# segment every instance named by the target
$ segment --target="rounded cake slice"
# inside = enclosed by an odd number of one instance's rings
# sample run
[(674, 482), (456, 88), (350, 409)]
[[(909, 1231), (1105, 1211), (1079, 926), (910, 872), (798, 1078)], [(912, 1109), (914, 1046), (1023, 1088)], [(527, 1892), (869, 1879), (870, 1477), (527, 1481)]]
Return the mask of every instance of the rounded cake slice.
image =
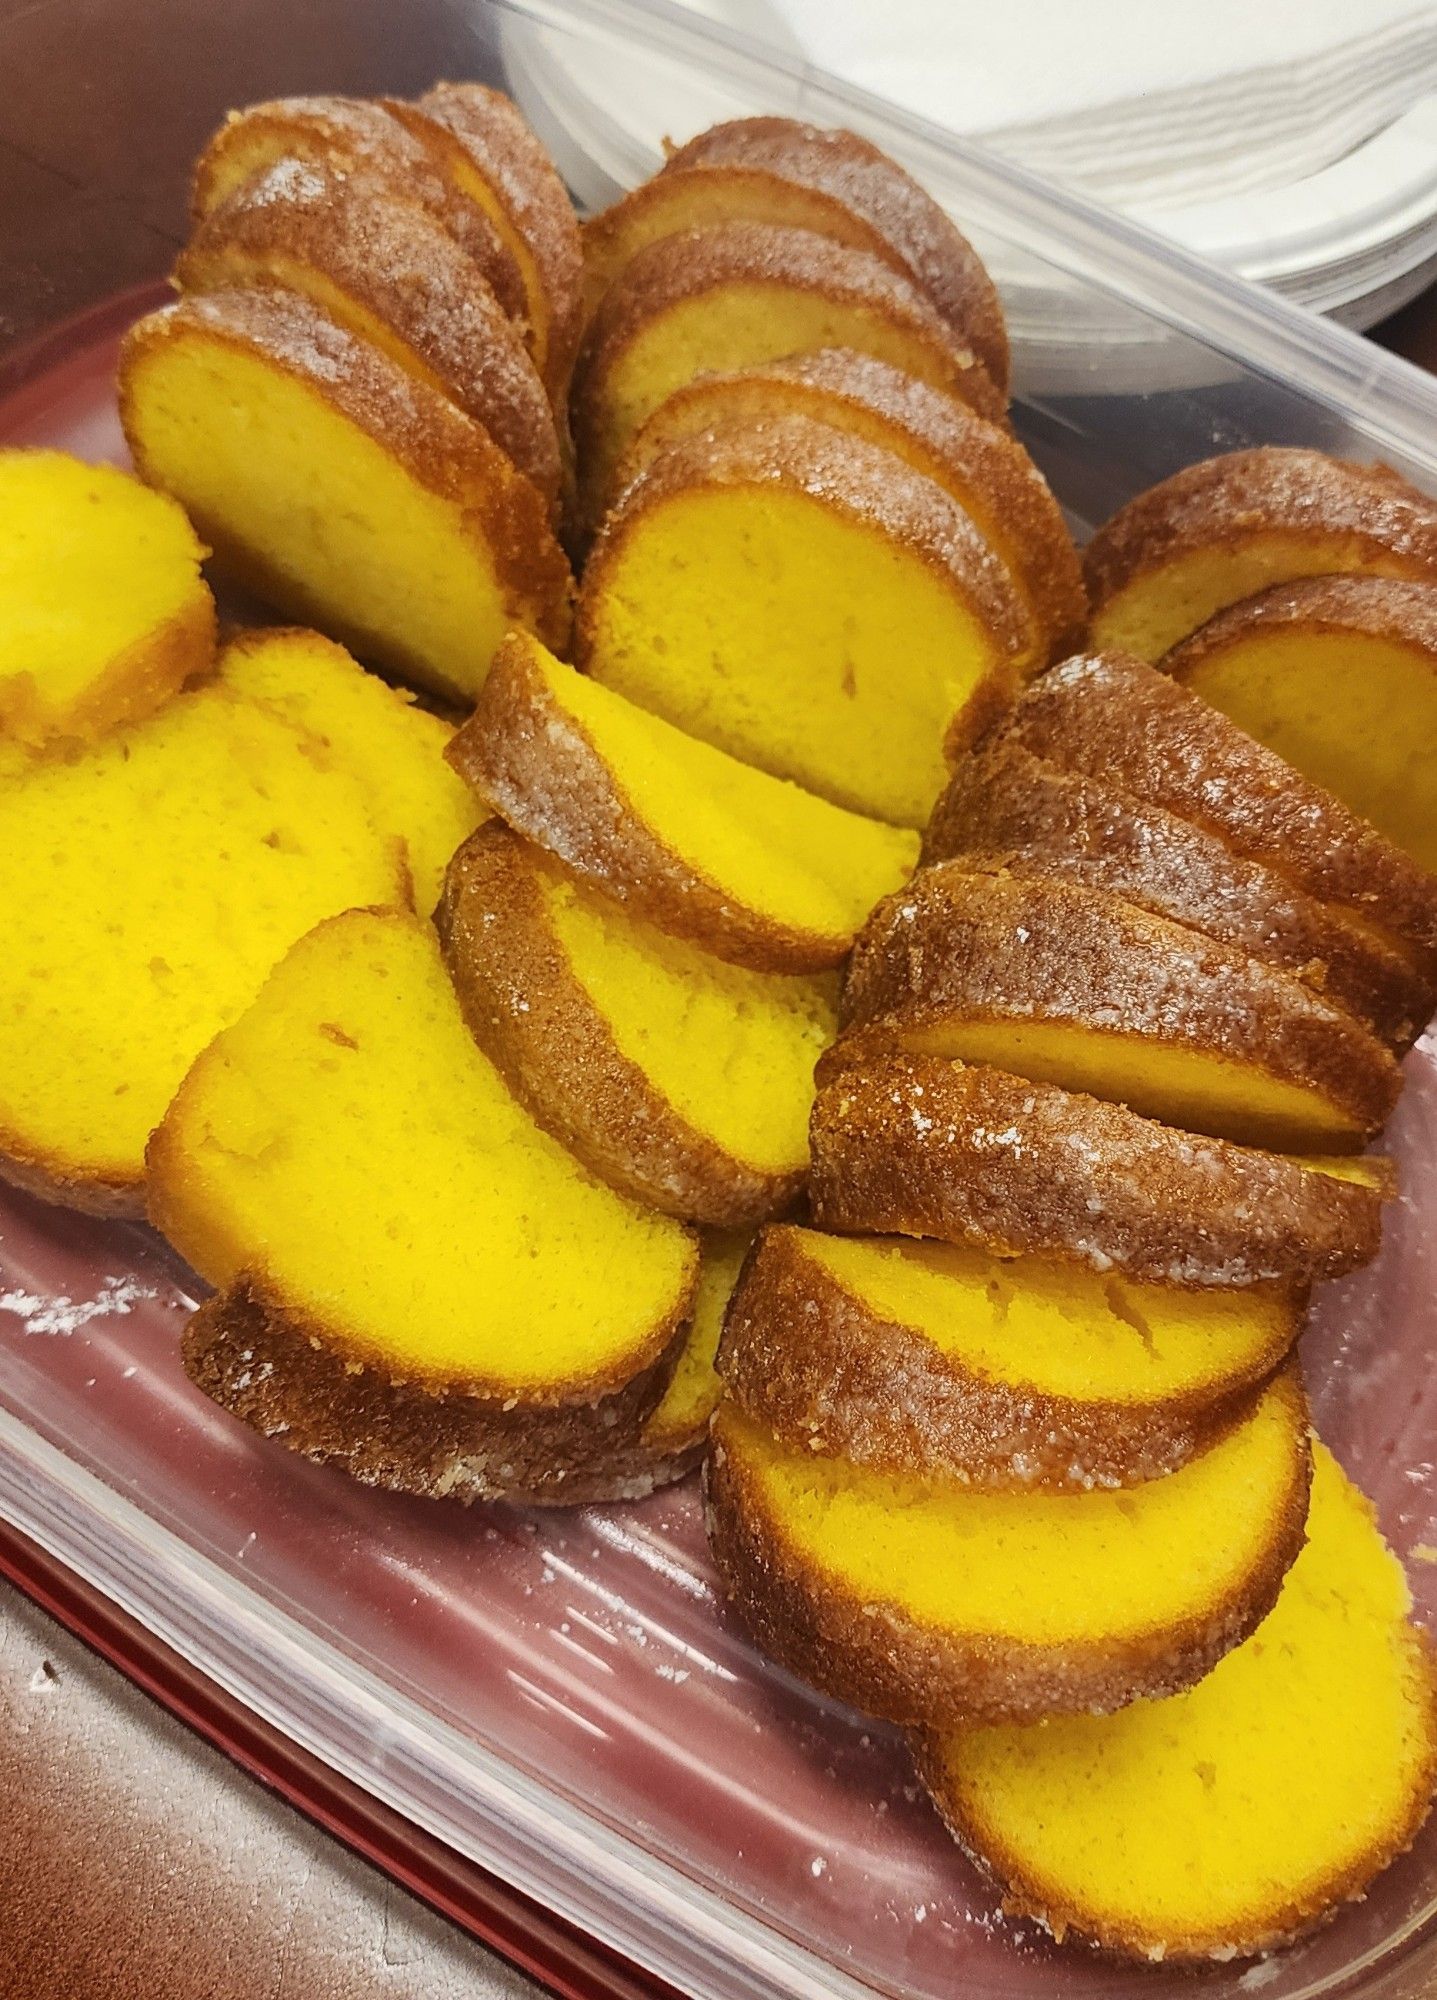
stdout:
[(927, 866), (877, 908), (857, 941), (844, 981), (841, 1023), (887, 1045), (977, 1063), (1118, 1102), (1189, 1131), (1292, 1151), (1341, 1152), (1359, 1147), (1379, 1129), (1396, 1102), (1402, 1078), (1393, 1056), (1359, 1023), (1286, 973), (1106, 892), (1061, 879), (975, 872), (962, 859)]
[(199, 569), (206, 551), (178, 505), (110, 466), (93, 466), (56, 450), (0, 450), (0, 751), (33, 751), (87, 741), (151, 713), (188, 680), (209, 670), (215, 645), (215, 608)]
[(1437, 880), (1368, 823), (1173, 678), (1131, 656), (1110, 653), (1079, 656), (1049, 669), (1027, 688), (1006, 728), (1030, 751), (1062, 766), (1111, 783), (1210, 831), (1237, 853), (1271, 868), (1322, 901), (1335, 903), (1407, 952), (1425, 978), (1437, 978)]
[(853, 1065), (836, 1049), (821, 1068), (810, 1130), (812, 1157), (809, 1196), (814, 1220), (822, 1229), (937, 1238), (1002, 1256), (1056, 1256), (1139, 1280), (1189, 1287), (1302, 1286), (1358, 1268), (1377, 1254), (1383, 1201), (1392, 1190), (1384, 1161), (1297, 1159), (1186, 1134), (1111, 1103), (983, 1067), (928, 1056), (872, 1055)]
[(1161, 660), (1162, 667), (1319, 785), (1334, 793), (1431, 872), (1437, 870), (1437, 581), (1419, 583), (1364, 576), (1317, 578), (1274, 588), (1221, 612)]
[(314, 929), (279, 962), (250, 1007), (208, 1047), (186, 1076), (149, 1147), (149, 1216), (198, 1272), (232, 1297), (191, 1330), (184, 1349), (188, 1371), (216, 1400), (287, 1446), (391, 1489), (470, 1499), (556, 1487), (567, 1468), (640, 1433), (671, 1377), (696, 1281), (697, 1247), (687, 1230), (613, 1193), (533, 1123), (467, 1033), (430, 929), (408, 914), (352, 910)]
[(1360, 465), (1306, 449), (1265, 447), (1220, 455), (1178, 472), (1131, 501), (1098, 530), (1085, 552), (1084, 568), (1093, 608), (1089, 642), (1096, 648), (1127, 650), (1153, 663), (1222, 609), (1270, 587), (1305, 577), (1355, 573), (1420, 580), (1437, 578), (1437, 504), (1385, 466)]
[[(983, 261), (942, 208), (912, 176), (868, 140), (847, 129), (822, 128), (771, 115), (736, 120), (711, 127), (671, 152), (659, 180), (693, 171), (763, 174), (779, 184), (795, 218), (811, 217), (800, 224), (849, 242), (847, 218), (858, 217), (873, 248), (882, 247), (925, 291), (958, 338), (973, 350), (1002, 396), (1006, 397), (1010, 372), (1009, 344), (1001, 302)], [(843, 229), (837, 224), (835, 206), (845, 214)]]
[(519, 625), (561, 645), (568, 629), (571, 576), (550, 528), (546, 501), (479, 424), (298, 294), (269, 289), (191, 296), (140, 321), (125, 339), (120, 366), (120, 415), (135, 462), (147, 481), (179, 499), (231, 573), (280, 609), (335, 635), (356, 651), (458, 703), (471, 700), (506, 629)]
[(606, 295), (585, 335), (574, 380), (572, 419), (587, 526), (595, 527), (594, 509), (611, 490), (614, 470), (641, 424), (674, 390), (704, 373), (727, 372), (809, 349), (844, 347), (875, 356), (961, 398), (963, 377), (979, 365), (909, 278), (867, 253), (825, 240), (809, 231), (757, 223), (735, 222), (665, 237), (638, 252)]
[(513, 634), (500, 648), (473, 713), (449, 746), (449, 760), (489, 807), (517, 831), (555, 855), (568, 869), (668, 933), (691, 941), (731, 963), (779, 973), (823, 970), (841, 964), (875, 900), (908, 876), (917, 852), (913, 834), (853, 815), (690, 737), (556, 659), (528, 635)]
[(576, 634), (579, 665), (596, 679), (699, 738), (856, 812), (910, 827), (922, 825), (945, 779), (945, 750), (963, 746), (1004, 707), (1043, 644), (1006, 570), (950, 495), (876, 445), (801, 417), (790, 416), (677, 443), (641, 475), (609, 518), (585, 570)]
[(200, 222), (176, 264), (175, 279), (185, 292), (210, 292), (272, 284), (309, 296), (322, 310), (430, 388), (438, 390), (482, 426), (554, 509), (560, 489), (560, 449), (548, 397), (517, 330), (473, 260), (429, 210), (372, 174), (287, 158), (245, 181)]
[(431, 149), (446, 176), (464, 197), (485, 212), (518, 270), (535, 363), (556, 401), (566, 392), (581, 329), (583, 285), (583, 254), (578, 224), (569, 196), (546, 150), (507, 96), (476, 82), (440, 82), (413, 104), (387, 99), (384, 106)]
[(1191, 1686), (1267, 1614), (1302, 1541), (1310, 1468), (1306, 1402), (1295, 1364), (1289, 1364), (1227, 1433), (1172, 1474), (1122, 1491), (1000, 1493), (858, 1467), (779, 1440), (726, 1399), (715, 1414), (705, 1478), (710, 1545), (727, 1594), (768, 1655), (819, 1689), (893, 1723), (945, 1726), (960, 1718), (994, 1720), (1114, 1710), (1138, 1698)]
[(470, 1030), (540, 1120), (610, 1183), (668, 1213), (719, 1227), (739, 1227), (782, 1212), (802, 1190), (807, 1168), (806, 1130), (815, 1061), (834, 1031), (832, 980), (752, 972), (656, 930), (572, 878), (540, 850), (493, 822), (474, 835), (452, 860), (437, 920), (444, 952)]
[(749, 424), (789, 413), (806, 416), (885, 448), (943, 488), (965, 509), (1006, 567), (1046, 640), (1048, 654), (1059, 658), (1076, 644), (1087, 615), (1080, 564), (1061, 511), (1031, 457), (1007, 431), (983, 419), (990, 414), (869, 355), (829, 348), (729, 374), (704, 376), (678, 389), (649, 416), (622, 460), (613, 486), (616, 498), (651, 461), (678, 441), (737, 423)]
[(1409, 958), (1335, 905), (1320, 902), (1268, 867), (1236, 854), (1211, 832), (1112, 784), (1034, 756), (1012, 733), (1002, 733), (959, 761), (925, 831), (923, 852), (926, 863), (965, 858), (976, 868), (1003, 868), (1016, 875), (1049, 876), (1108, 893), (1196, 930), (1291, 974), (1368, 1025), (1394, 1050), (1405, 1051), (1437, 1007), (1437, 983), (1420, 975)]
[(432, 151), (381, 102), (330, 95), (312, 95), (265, 101), (231, 113), (198, 157), (192, 193), (192, 216), (196, 225), (244, 185), (286, 160), (379, 178), (400, 197), (423, 205), (438, 219), (479, 268), (507, 314), (522, 318), (526, 305), (521, 274), (485, 209), (457, 189), (437, 167)]
[(787, 1444), (883, 1471), (1014, 1490), (1128, 1486), (1173, 1472), (1225, 1429), (1293, 1346), (1303, 1316), (1295, 1298), (1277, 1289), (1184, 1291), (1031, 1256), (1005, 1262), (974, 1249), (880, 1238), (837, 1238), (787, 1224), (766, 1228), (746, 1266), (728, 1314), (718, 1365), (728, 1392), (746, 1414)]
[(1410, 1615), (1411, 1598), (1399, 1563), (1382, 1539), (1369, 1505), (1320, 1444), (1316, 1449), (1306, 1539), (1270, 1616), (1195, 1689), (1104, 1717), (1074, 1716), (1020, 1726), (940, 1726), (917, 1746), (921, 1776), (959, 1843), (1003, 1889), (1006, 1909), (1035, 1918), (1060, 1939), (1071, 1936), (1133, 1958), (1174, 1963), (1220, 1961), (1276, 1950), (1362, 1895), (1376, 1875), (1411, 1844), (1428, 1813), (1437, 1776), (1437, 1720), (1430, 1643)]

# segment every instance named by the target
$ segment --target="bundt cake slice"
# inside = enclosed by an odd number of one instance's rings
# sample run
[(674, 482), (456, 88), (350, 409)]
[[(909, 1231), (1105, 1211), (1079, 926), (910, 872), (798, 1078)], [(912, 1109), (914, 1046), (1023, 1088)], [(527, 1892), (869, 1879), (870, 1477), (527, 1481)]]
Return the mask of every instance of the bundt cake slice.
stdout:
[(1310, 1469), (1306, 1403), (1295, 1364), (1289, 1364), (1227, 1433), (1172, 1474), (1120, 1491), (1003, 1493), (869, 1469), (780, 1441), (726, 1398), (715, 1414), (705, 1476), (710, 1546), (727, 1594), (766, 1652), (820, 1690), (892, 1722), (948, 1727), (962, 1718), (991, 1720), (1110, 1711), (1139, 1698), (1191, 1686), (1265, 1617), (1302, 1542)]
[(1160, 665), (1308, 777), (1335, 794), (1427, 869), (1437, 872), (1437, 578), (1420, 583), (1365, 576), (1324, 577), (1276, 587), (1222, 611), (1163, 659)]
[(653, 459), (679, 441), (736, 423), (747, 424), (790, 413), (807, 416), (885, 448), (943, 488), (963, 507), (1006, 566), (1055, 658), (1073, 649), (1085, 623), (1086, 607), (1080, 564), (1062, 513), (1033, 461), (1012, 436), (956, 398), (870, 355), (830, 348), (731, 373), (701, 377), (677, 390), (648, 417), (620, 464), (613, 489), (616, 498)]
[(567, 563), (550, 531), (547, 503), (479, 424), (299, 294), (270, 289), (191, 296), (140, 321), (125, 339), (120, 368), (121, 415), (130, 449), (145, 480), (178, 498), (228, 569), (278, 608), (337, 636), (354, 650), (458, 703), (471, 700), (506, 629), (520, 625), (561, 646), (567, 632), (571, 581)]
[(1288, 974), (1119, 898), (1071, 881), (974, 870), (962, 859), (926, 867), (878, 907), (856, 943), (844, 983), (841, 1023), (889, 1045), (997, 1067), (1015, 1075), (1109, 1099), (1193, 1132), (1291, 1151), (1335, 1153), (1358, 1148), (1378, 1131), (1396, 1102), (1402, 1078), (1394, 1058), (1364, 1027)]
[(202, 219), (177, 263), (175, 277), (183, 291), (210, 292), (272, 284), (308, 295), (323, 311), (475, 419), (555, 509), (560, 489), (560, 453), (552, 410), (521, 336), (477, 266), (432, 213), (374, 175), (288, 158), (245, 181)]
[(150, 1215), (184, 1257), (229, 1296), (193, 1321), (183, 1351), (190, 1376), (234, 1414), (307, 1456), (336, 1464), (370, 1485), (464, 1499), (543, 1491), (561, 1497), (564, 1476), (638, 1436), (668, 1385), (691, 1304), (698, 1250), (689, 1232), (612, 1192), (534, 1125), (467, 1034), (429, 927), (408, 914), (352, 910), (312, 930), (279, 963), (251, 1005), (191, 1067), (149, 1146)]
[(701, 739), (852, 810), (910, 828), (922, 825), (945, 779), (945, 749), (960, 748), (1004, 707), (1044, 646), (1009, 574), (950, 495), (878, 446), (796, 415), (676, 443), (638, 478), (609, 519), (585, 570), (577, 626), (578, 663), (601, 682)]
[(514, 634), (500, 647), (473, 714), (449, 746), (449, 760), (488, 806), (517, 831), (555, 855), (565, 867), (668, 933), (688, 940), (733, 963), (776, 972), (816, 971), (840, 965), (874, 902), (909, 874), (917, 847), (912, 833), (854, 815), (692, 738), (558, 660), (527, 635)]
[(573, 879), (545, 854), (495, 822), (473, 835), (451, 862), (438, 919), (445, 956), (470, 1030), (540, 1120), (610, 1183), (670, 1214), (724, 1228), (751, 1224), (787, 1209), (801, 1190), (807, 1167), (806, 1131), (814, 1064), (833, 1033), (833, 980), (758, 973), (723, 962), (696, 947), (658, 931)]
[(1410, 1597), (1400, 1566), (1380, 1535), (1369, 1505), (1319, 1444), (1315, 1460), (1306, 1539), (1269, 1617), (1198, 1686), (1160, 1702), (1141, 1701), (1112, 1716), (1071, 1716), (1023, 1726), (965, 1727), (952, 1722), (925, 1736), (918, 1751), (921, 1775), (960, 1844), (1001, 1887), (1008, 1910), (1034, 1917), (1059, 1939), (1070, 1935), (1144, 1961), (1222, 1961), (1277, 1949), (1365, 1893), (1376, 1874), (1410, 1845), (1428, 1813), (1437, 1774), (1437, 1728), (1429, 1641), (1410, 1618)]
[(1298, 1333), (1302, 1313), (1294, 1297), (1277, 1288), (1193, 1291), (1100, 1274), (1049, 1258), (1002, 1260), (968, 1248), (887, 1238), (843, 1238), (788, 1225), (766, 1227), (745, 1269), (728, 1314), (718, 1365), (727, 1390), (744, 1412), (785, 1443), (880, 1470), (997, 1488), (1079, 1490), (1130, 1485), (1172, 1472), (1214, 1439), (1283, 1359)]
[(810, 1205), (822, 1229), (936, 1238), (1003, 1256), (1054, 1256), (1141, 1281), (1190, 1287), (1302, 1286), (1358, 1268), (1378, 1251), (1383, 1201), (1393, 1190), (1383, 1161), (1299, 1159), (1192, 1136), (1113, 1104), (983, 1066), (902, 1054), (852, 1058), (839, 1047), (823, 1060), (811, 1123)]
[(110, 466), (93, 466), (54, 450), (0, 450), (0, 751), (10, 755), (89, 740), (150, 713), (187, 681), (210, 669), (215, 644), (215, 610), (199, 568), (206, 552), (179, 506)]
[(1185, 469), (1130, 501), (1092, 537), (1083, 563), (1093, 608), (1089, 641), (1096, 648), (1125, 650), (1155, 662), (1217, 612), (1269, 587), (1307, 577), (1354, 573), (1421, 580), (1437, 579), (1437, 503), (1384, 466), (1357, 465), (1311, 450), (1266, 447), (1218, 456)]

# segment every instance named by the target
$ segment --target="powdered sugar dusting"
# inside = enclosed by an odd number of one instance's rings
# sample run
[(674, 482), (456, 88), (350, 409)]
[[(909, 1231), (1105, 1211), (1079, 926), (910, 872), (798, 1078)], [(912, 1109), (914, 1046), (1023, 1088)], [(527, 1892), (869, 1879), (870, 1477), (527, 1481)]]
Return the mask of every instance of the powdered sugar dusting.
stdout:
[(90, 1300), (77, 1301), (67, 1296), (41, 1296), (16, 1288), (0, 1293), (0, 1310), (21, 1320), (27, 1332), (41, 1335), (68, 1336), (97, 1320), (128, 1315), (138, 1303), (158, 1297), (157, 1289), (127, 1277), (111, 1275), (104, 1279), (99, 1293)]

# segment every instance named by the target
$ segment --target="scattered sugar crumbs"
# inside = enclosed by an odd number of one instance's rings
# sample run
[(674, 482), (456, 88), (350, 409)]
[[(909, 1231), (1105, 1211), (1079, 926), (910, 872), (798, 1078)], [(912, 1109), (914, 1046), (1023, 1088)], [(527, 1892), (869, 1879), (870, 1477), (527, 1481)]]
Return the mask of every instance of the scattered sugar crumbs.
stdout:
[(158, 1297), (156, 1289), (129, 1277), (106, 1275), (95, 1298), (77, 1301), (68, 1296), (45, 1296), (14, 1288), (0, 1292), (0, 1311), (19, 1319), (28, 1333), (61, 1337), (72, 1335), (95, 1320), (128, 1315), (139, 1303)]

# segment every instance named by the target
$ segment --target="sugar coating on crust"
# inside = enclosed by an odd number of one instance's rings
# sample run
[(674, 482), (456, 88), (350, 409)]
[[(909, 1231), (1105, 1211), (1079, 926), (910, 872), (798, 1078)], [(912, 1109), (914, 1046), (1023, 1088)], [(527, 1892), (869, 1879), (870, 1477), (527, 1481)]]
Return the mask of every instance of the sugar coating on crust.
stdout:
[(1162, 669), (1180, 680), (1229, 645), (1255, 635), (1291, 627), (1298, 630), (1379, 638), (1437, 657), (1437, 583), (1349, 574), (1307, 578), (1274, 586), (1220, 612), (1162, 660)]
[(959, 335), (974, 350), (1001, 393), (1006, 397), (1010, 372), (1009, 346), (1002, 306), (989, 274), (973, 247), (921, 185), (876, 146), (849, 130), (820, 128), (775, 116), (733, 121), (710, 128), (671, 153), (664, 172), (731, 163), (754, 165), (832, 195), (870, 223), (889, 243)]
[(925, 1056), (863, 1053), (856, 1062), (839, 1049), (821, 1063), (811, 1126), (810, 1204), (822, 1229), (931, 1237), (985, 1249), (999, 1256), (1056, 1255), (1144, 1280), (1186, 1286), (1306, 1285), (1359, 1267), (1375, 1256), (1380, 1240), (1383, 1191), (1299, 1165), (1288, 1157), (1182, 1132), (1117, 1105), (993, 1069)]
[(560, 486), (559, 445), (547, 395), (511, 320), (480, 271), (432, 213), (374, 174), (290, 157), (245, 182), (203, 218), (176, 265), (176, 278), (186, 291), (221, 289), (270, 273), (278, 283), (294, 285), (309, 271), (320, 280), (315, 303), (335, 309), (337, 297), (358, 309), (350, 330), (361, 338), (390, 334), (393, 357), (428, 377), (480, 425), (553, 506)]

